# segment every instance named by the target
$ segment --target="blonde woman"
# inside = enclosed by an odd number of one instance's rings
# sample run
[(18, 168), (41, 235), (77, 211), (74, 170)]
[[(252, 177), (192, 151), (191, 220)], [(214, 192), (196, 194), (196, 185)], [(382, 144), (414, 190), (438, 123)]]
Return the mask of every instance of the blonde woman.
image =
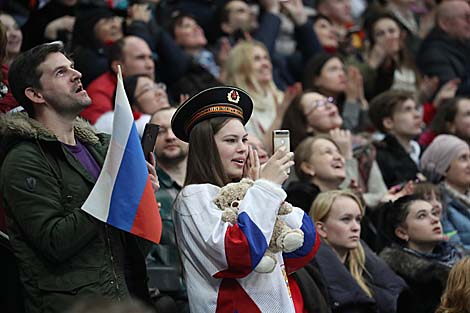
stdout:
[(255, 41), (242, 41), (233, 47), (228, 57), (227, 62), (225, 67), (227, 76), (227, 84), (238, 87), (248, 92), (252, 98), (254, 103), (253, 112), (250, 120), (246, 126), (247, 132), (254, 135), (264, 142), (266, 147), (271, 147), (270, 143), (272, 130), (280, 128), (283, 117), (288, 105), (295, 95), (296, 89), (289, 89), (285, 97), (282, 91), (277, 88), (273, 80), (272, 65), (267, 49), (262, 43)]
[[(334, 190), (319, 194), (312, 205), (310, 213), (318, 233), (323, 241), (317, 254), (311, 264), (322, 279), (316, 279), (316, 284), (327, 289), (328, 299), (332, 312), (396, 312), (396, 307), (398, 296), (407, 284), (399, 277), (379, 258), (375, 255), (365, 243), (360, 240), (361, 230), (361, 220), (364, 214), (364, 209), (360, 201), (353, 193), (343, 190)], [(302, 290), (302, 286), (300, 286), (304, 298), (308, 297), (308, 290)]]
[(457, 264), (456, 262), (449, 274), (445, 291), (441, 299), (441, 304), (435, 313), (466, 313), (470, 312), (470, 257), (463, 257)]

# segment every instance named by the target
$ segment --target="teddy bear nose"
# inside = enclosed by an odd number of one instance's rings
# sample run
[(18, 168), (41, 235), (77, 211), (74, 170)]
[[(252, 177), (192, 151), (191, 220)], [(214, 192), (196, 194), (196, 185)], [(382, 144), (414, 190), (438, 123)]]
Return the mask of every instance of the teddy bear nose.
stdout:
[(236, 200), (232, 202), (231, 205), (232, 208), (238, 208), (239, 206), (239, 202), (240, 201)]

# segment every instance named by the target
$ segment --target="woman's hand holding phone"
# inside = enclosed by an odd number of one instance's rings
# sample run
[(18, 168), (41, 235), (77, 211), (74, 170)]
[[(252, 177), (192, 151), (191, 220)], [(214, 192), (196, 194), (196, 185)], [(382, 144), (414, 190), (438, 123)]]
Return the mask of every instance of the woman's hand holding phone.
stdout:
[(287, 171), (290, 167), (294, 165), (293, 156), (293, 152), (287, 152), (285, 147), (283, 146), (277, 150), (270, 159), (266, 162), (261, 170), (260, 174), (260, 178), (268, 180), (272, 182), (280, 185), (287, 179), (289, 175)]

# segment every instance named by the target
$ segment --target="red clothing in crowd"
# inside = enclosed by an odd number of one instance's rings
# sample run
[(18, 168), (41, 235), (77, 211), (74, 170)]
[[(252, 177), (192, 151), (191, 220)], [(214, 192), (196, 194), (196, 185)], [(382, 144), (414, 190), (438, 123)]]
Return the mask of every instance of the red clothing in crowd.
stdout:
[(88, 120), (91, 124), (95, 124), (99, 117), (103, 114), (109, 111), (112, 111), (114, 107), (113, 103), (114, 99), (113, 98), (115, 91), (117, 83), (117, 78), (115, 73), (108, 71), (100, 76), (90, 83), (87, 89), (86, 88), (88, 94), (92, 100), (92, 104), (83, 111), (82, 110), (81, 116)]
[[(108, 71), (100, 76), (90, 83), (86, 90), (92, 101), (92, 104), (83, 111), (82, 110), (81, 116), (89, 121), (92, 125), (105, 113), (114, 110), (114, 99), (115, 91), (117, 84), (117, 78), (115, 73)], [(132, 111), (135, 120), (139, 119), (143, 115), (139, 112)]]
[(423, 120), (426, 125), (429, 125), (432, 121), (435, 115), (437, 110), (433, 104), (431, 103), (424, 103), (423, 106)]

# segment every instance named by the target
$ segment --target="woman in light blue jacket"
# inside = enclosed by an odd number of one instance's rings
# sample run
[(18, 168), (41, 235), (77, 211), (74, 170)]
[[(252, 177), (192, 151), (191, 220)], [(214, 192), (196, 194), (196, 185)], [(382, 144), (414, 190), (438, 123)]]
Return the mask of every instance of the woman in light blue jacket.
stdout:
[(442, 217), (442, 221), (444, 232), (449, 238), (450, 242), (461, 246), (466, 250), (470, 250), (470, 148), (466, 142), (452, 135), (439, 135), (425, 151), (422, 156), (421, 161), (421, 168), (423, 173), (427, 176), (429, 180), (436, 183), (438, 182), (441, 190), (444, 207), (444, 211)]

